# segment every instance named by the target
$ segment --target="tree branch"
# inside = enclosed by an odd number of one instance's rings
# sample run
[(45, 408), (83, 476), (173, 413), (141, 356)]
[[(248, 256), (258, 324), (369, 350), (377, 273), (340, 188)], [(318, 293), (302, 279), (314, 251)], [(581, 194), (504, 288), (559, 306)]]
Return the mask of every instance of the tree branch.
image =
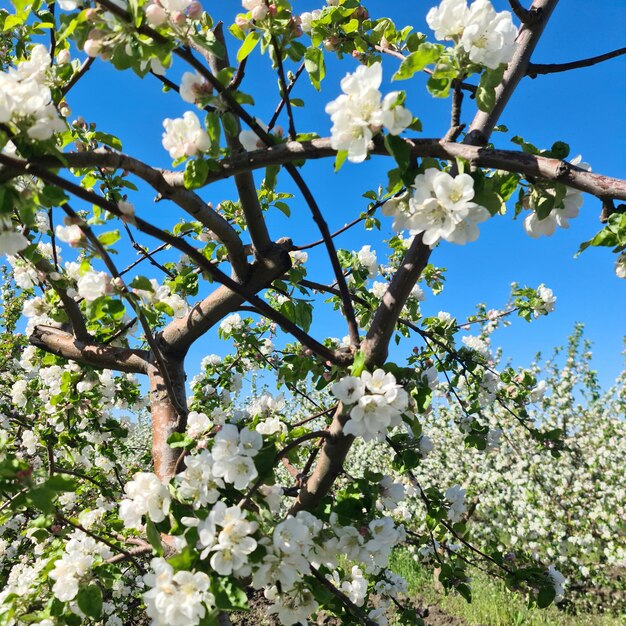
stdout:
[[(275, 322), (325, 361), (337, 364), (346, 364), (352, 357), (336, 353), (320, 343), (282, 314), (274, 309), (256, 294), (250, 294), (246, 288), (223, 272), (213, 264), (201, 253), (187, 242), (167, 232), (136, 216), (135, 225), (139, 230), (168, 244), (186, 254), (215, 280), (235, 292), (255, 307), (260, 314)], [(38, 165), (30, 163), (20, 158), (13, 157), (0, 153), (0, 163), (23, 174), (30, 174), (71, 193), (77, 197), (94, 204), (118, 217), (123, 217), (116, 204)]]
[(516, 51), (504, 75), (501, 83), (496, 90), (496, 103), (490, 112), (479, 111), (476, 115), (466, 138), (468, 143), (476, 145), (483, 145), (487, 143), (490, 137), (491, 133), (518, 84), (525, 75), (532, 55), (553, 11), (559, 0), (534, 0), (530, 11), (541, 12), (541, 19), (523, 25), (518, 34)]
[(87, 72), (91, 67), (95, 60), (95, 57), (87, 57), (83, 62), (80, 68), (74, 74), (68, 83), (61, 89), (61, 94), (63, 98), (78, 82)]
[[(572, 187), (601, 198), (609, 197), (626, 201), (626, 181), (586, 171), (569, 165), (564, 161), (528, 154), (518, 151), (498, 149), (444, 141), (434, 138), (406, 138), (411, 158), (431, 157), (452, 161), (458, 157), (468, 160), (476, 166), (503, 170), (555, 182), (562, 182)], [(219, 161), (220, 171), (211, 173), (205, 181), (205, 185), (228, 178), (245, 169), (258, 169), (273, 165), (279, 165), (295, 161), (334, 158), (338, 152), (331, 147), (330, 138), (322, 138), (304, 142), (288, 142)], [(65, 155), (69, 167), (77, 167), (88, 161), (80, 152)], [(162, 172), (164, 179), (174, 187), (182, 185), (182, 172)], [(372, 155), (389, 156), (381, 140), (370, 143), (369, 150)], [(563, 176), (563, 167), (569, 167), (570, 173), (564, 181)]]
[(572, 62), (556, 64), (539, 64), (529, 63), (525, 74), (534, 79), (537, 75), (543, 75), (561, 72), (593, 66), (600, 63), (617, 57), (626, 54), (626, 46), (613, 51), (600, 55)]
[(414, 237), (410, 247), (405, 256), (401, 265), (393, 277), (372, 320), (370, 327), (362, 347), (365, 354), (366, 363), (370, 366), (379, 366), (383, 364), (387, 357), (389, 342), (396, 326), (397, 321), (406, 302), (421, 273), (428, 262), (431, 252), (430, 247), (423, 244), (421, 234)]
[[(255, 181), (250, 171), (244, 171), (235, 176), (235, 183), (239, 194), (239, 198), (253, 245), (256, 251), (255, 255), (257, 259), (272, 247), (273, 243), (270, 237), (258, 197)], [(228, 55), (225, 51), (224, 59), (220, 59), (216, 56), (200, 49), (207, 59), (214, 74), (229, 66)], [(232, 152), (245, 152), (239, 138), (241, 127), (239, 120), (236, 117), (236, 135), (225, 133), (228, 146)], [(222, 45), (224, 50), (227, 50), (226, 44), (223, 33), (223, 26), (220, 22), (213, 30), (216, 38)], [(220, 86), (219, 90), (214, 84), (224, 104), (229, 105), (230, 92), (217, 81)]]
[(509, 0), (509, 3), (513, 12), (523, 24), (531, 24), (539, 20), (543, 15), (542, 11), (535, 8), (525, 9), (519, 0)]
[(71, 334), (59, 328), (51, 326), (37, 325), (28, 340), (33, 345), (63, 358), (94, 367), (134, 373), (140, 373), (147, 374), (150, 356), (148, 351), (104, 346), (91, 341), (80, 341)]
[[(245, 250), (242, 241), (232, 226), (197, 194), (185, 188), (180, 172), (180, 185), (171, 185), (160, 170), (151, 167), (142, 161), (125, 154), (105, 149), (98, 149), (93, 151), (80, 152), (65, 154), (67, 167), (74, 168), (86, 168), (90, 167), (122, 169), (131, 172), (150, 185), (161, 197), (172, 201), (214, 233), (227, 249), (230, 261), (237, 273), (245, 276), (248, 267)], [(46, 167), (64, 167), (55, 157), (33, 158), (33, 162)]]

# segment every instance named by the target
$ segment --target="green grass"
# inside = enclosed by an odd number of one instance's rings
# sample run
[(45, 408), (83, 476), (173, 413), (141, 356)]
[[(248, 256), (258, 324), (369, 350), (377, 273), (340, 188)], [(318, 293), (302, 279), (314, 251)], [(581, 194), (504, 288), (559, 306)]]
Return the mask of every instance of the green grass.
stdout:
[(469, 626), (626, 626), (626, 615), (616, 616), (587, 614), (569, 615), (553, 607), (543, 610), (528, 607), (523, 596), (508, 591), (502, 582), (492, 580), (479, 572), (474, 575), (472, 585), (473, 599), (470, 605), (461, 597), (454, 594), (446, 595), (436, 589), (432, 572), (422, 568), (415, 562), (411, 554), (405, 551), (397, 551), (392, 557), (391, 570), (405, 577), (408, 583), (409, 597), (418, 599), (425, 606), (436, 605), (449, 614), (464, 619)]

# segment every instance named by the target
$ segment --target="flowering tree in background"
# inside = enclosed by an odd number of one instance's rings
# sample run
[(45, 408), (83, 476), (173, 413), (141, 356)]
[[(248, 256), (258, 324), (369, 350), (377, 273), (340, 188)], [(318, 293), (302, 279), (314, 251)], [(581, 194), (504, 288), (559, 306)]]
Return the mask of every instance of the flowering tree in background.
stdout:
[[(500, 213), (515, 195), (515, 213), (527, 211), (523, 228), (533, 237), (551, 234), (577, 215), (584, 191), (601, 200), (605, 227), (586, 244), (616, 247), (618, 276), (626, 276), (624, 201), (626, 182), (594, 173), (559, 140), (546, 151), (515, 137), (521, 151), (499, 150), (489, 142), (512, 93), (525, 76), (562, 71), (610, 59), (624, 50), (561, 66), (534, 65), (530, 58), (558, 0), (536, 0), (528, 10), (511, 0), (512, 12), (497, 12), (488, 0), (445, 0), (426, 14), (435, 39), (383, 18), (374, 18), (358, 0), (333, 0), (320, 10), (297, 15), (288, 1), (247, 0), (226, 30), (196, 0), (60, 0), (53, 2), (14, 0), (14, 13), (0, 12), (2, 47), (0, 82), (0, 253), (7, 256), (19, 294), (5, 283), (0, 483), (4, 589), (0, 594), (0, 624), (152, 623), (162, 625), (227, 623), (229, 611), (246, 608), (249, 593), (262, 592), (269, 612), (282, 624), (303, 624), (320, 611), (341, 616), (342, 623), (385, 624), (392, 603), (405, 623), (421, 623), (402, 603), (403, 581), (386, 567), (393, 548), (407, 541), (436, 563), (442, 585), (471, 597), (467, 566), (475, 563), (492, 569), (542, 608), (563, 597), (565, 577), (555, 568), (556, 553), (515, 544), (511, 560), (510, 536), (476, 547), (464, 486), (417, 478), (434, 441), (421, 432), (432, 406), (446, 399), (463, 409), (458, 422), (465, 447), (495, 448), (508, 427), (494, 425), (489, 407), (497, 403), (546, 461), (561, 454), (568, 433), (562, 425), (536, 421), (528, 408), (546, 389), (533, 372), (496, 368), (487, 330), (471, 334), (448, 313), (426, 318), (419, 312), (425, 289), (441, 291), (444, 272), (429, 262), (435, 246), (475, 242), (481, 223)], [(160, 82), (190, 105), (183, 117), (164, 120), (163, 146), (179, 169), (161, 170), (123, 151), (114, 129), (104, 133), (81, 117), (68, 124), (72, 89), (96, 60)], [(370, 205), (341, 230), (333, 233), (304, 175), (306, 161), (326, 158), (357, 163), (379, 155), (386, 188), (364, 191)], [(422, 502), (419, 522), (409, 529), (393, 514), (402, 486), (367, 467), (352, 475), (345, 467), (355, 440), (383, 444)], [(386, 71), (401, 85), (427, 74), (427, 89), (434, 98), (451, 98), (451, 125), (444, 138), (415, 138), (422, 125), (407, 106), (405, 91), (382, 90)], [(530, 320), (553, 311), (555, 296), (544, 284), (535, 289), (515, 285), (510, 303), (501, 310), (482, 311), (467, 322), (493, 328), (511, 313)], [(279, 82), (278, 108), (270, 121), (254, 118), (246, 66), (251, 54), (268, 54)], [(329, 138), (296, 128), (294, 89), (305, 78), (328, 93)], [(302, 397), (311, 414), (295, 415), (274, 395), (255, 396), (243, 405), (232, 403), (250, 369), (265, 369), (290, 394)], [(267, 216), (277, 208), (288, 215), (291, 194), (280, 190), (283, 178), (290, 177), (319, 231), (318, 241), (303, 241), (301, 223), (276, 234)], [(369, 244), (356, 251), (337, 249), (334, 239), (345, 230), (380, 226), (379, 209), (396, 231), (381, 263)], [(187, 397), (185, 355), (214, 328), (233, 348), (227, 357), (207, 355)], [(345, 339), (313, 335), (312, 324), (322, 307), (320, 292), (345, 324)], [(136, 200), (143, 185), (179, 214), (166, 227)], [(309, 278), (308, 249), (324, 248), (333, 277), (330, 283)], [(340, 86), (323, 83), (328, 56), (353, 60)], [(212, 183), (234, 180), (237, 198), (212, 205), (204, 196)], [(390, 361), (390, 342), (417, 337), (421, 344), (402, 364)], [(123, 267), (114, 256), (126, 243), (139, 257)], [(469, 92), (478, 108), (468, 127), (462, 101)], [(144, 410), (150, 411), (151, 455), (143, 447)], [(13, 335), (22, 305), (27, 322), (25, 337)], [(174, 65), (184, 67), (180, 81), (166, 76)], [(119, 417), (125, 410), (142, 418), (134, 425)], [(284, 115), (287, 132), (275, 124)], [(253, 171), (265, 173), (258, 186)]]

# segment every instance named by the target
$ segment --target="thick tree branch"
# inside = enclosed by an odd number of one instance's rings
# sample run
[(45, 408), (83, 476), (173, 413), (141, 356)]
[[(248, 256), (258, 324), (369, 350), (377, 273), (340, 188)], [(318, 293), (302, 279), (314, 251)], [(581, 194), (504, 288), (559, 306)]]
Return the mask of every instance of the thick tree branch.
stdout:
[[(244, 171), (235, 176), (235, 183), (239, 194), (239, 198), (246, 220), (247, 225), (256, 254), (257, 259), (272, 247), (273, 243), (270, 237), (264, 215), (258, 198), (256, 186), (253, 175), (250, 171)], [(245, 152), (238, 136), (241, 130), (240, 120), (236, 117), (236, 135), (226, 134), (226, 143), (233, 153)], [(227, 52), (222, 60), (200, 49), (207, 59), (214, 75), (229, 65)], [(213, 31), (217, 39), (223, 46), (223, 50), (227, 50), (226, 44), (223, 33), (223, 26), (220, 22)], [(220, 89), (216, 90), (221, 94), (220, 98), (226, 105), (230, 104), (227, 96), (231, 94), (220, 84)]]
[(53, 280), (48, 276), (54, 271), (50, 263), (45, 259), (40, 259), (34, 265), (37, 270), (46, 276), (45, 280), (58, 295), (72, 328), (74, 336), (80, 341), (93, 341), (93, 338), (87, 330), (85, 320), (78, 304), (57, 281)]
[(496, 103), (490, 112), (479, 111), (475, 117), (468, 134), (468, 143), (476, 145), (483, 145), (487, 143), (492, 131), (520, 81), (525, 76), (531, 57), (553, 11), (559, 0), (535, 0), (529, 10), (541, 13), (541, 18), (523, 25), (518, 34), (516, 51), (505, 73), (501, 83), (496, 90)]
[[(258, 313), (275, 322), (325, 361), (337, 364), (345, 364), (351, 359), (345, 355), (336, 353), (320, 343), (282, 314), (274, 309), (258, 296), (248, 292), (245, 287), (223, 272), (187, 242), (167, 232), (136, 216), (135, 225), (140, 231), (168, 244), (186, 254), (215, 280), (229, 288), (255, 307)], [(29, 174), (69, 192), (77, 197), (94, 204), (118, 217), (123, 217), (116, 204), (38, 165), (29, 163), (23, 159), (0, 154), (0, 163), (22, 174)]]
[[(174, 186), (169, 183), (160, 170), (151, 167), (142, 161), (128, 155), (106, 149), (99, 149), (92, 151), (65, 154), (67, 166), (72, 168), (103, 167), (125, 170), (131, 172), (150, 185), (161, 197), (172, 201), (216, 235), (219, 240), (226, 246), (231, 263), (236, 272), (245, 276), (248, 267), (244, 246), (237, 233), (229, 223), (197, 194), (185, 188), (181, 178), (181, 184)], [(33, 161), (46, 167), (63, 167), (61, 163), (53, 157), (41, 157)]]
[(31, 344), (53, 354), (78, 363), (101, 369), (108, 369), (127, 372), (147, 374), (150, 357), (149, 351), (105, 346), (89, 341), (80, 341), (71, 334), (57, 327), (37, 325), (29, 338)]
[(538, 64), (530, 63), (527, 68), (526, 74), (534, 79), (537, 75), (543, 75), (561, 72), (593, 66), (600, 63), (617, 57), (626, 54), (626, 46), (613, 51), (600, 55), (576, 61), (556, 64)]
[[(405, 140), (410, 148), (411, 158), (432, 157), (451, 161), (458, 157), (465, 159), (477, 166), (508, 171), (555, 182), (562, 182), (572, 187), (601, 198), (606, 197), (626, 200), (626, 181), (582, 170), (559, 160), (528, 154), (518, 151), (497, 149), (432, 139), (409, 138)], [(329, 137), (303, 142), (288, 142), (241, 155), (237, 155), (219, 162), (221, 171), (211, 173), (206, 179), (205, 184), (225, 179), (244, 169), (256, 169), (303, 160), (312, 160), (335, 157), (337, 153), (331, 146)], [(163, 172), (164, 179), (174, 187), (182, 185), (182, 173), (174, 172)], [(381, 140), (370, 143), (369, 150), (372, 155), (389, 156)], [(76, 163), (84, 163), (88, 160), (80, 153), (66, 155), (68, 164), (72, 166)], [(570, 168), (570, 174), (563, 180), (563, 168)]]
[(413, 241), (403, 260), (402, 264), (393, 277), (372, 320), (368, 333), (362, 347), (366, 358), (366, 363), (370, 366), (381, 366), (387, 358), (388, 345), (406, 301), (428, 261), (431, 253), (430, 247), (422, 244), (422, 235), (414, 236)]
[[(159, 337), (160, 342), (166, 352), (173, 355), (184, 356), (193, 342), (206, 332), (217, 323), (226, 315), (236, 310), (245, 299), (225, 286), (221, 286), (200, 302), (193, 307), (185, 317), (173, 320), (164, 328)], [(289, 269), (291, 262), (287, 249), (279, 245), (270, 251), (266, 251), (263, 257), (252, 265), (248, 278), (242, 286), (248, 293), (256, 293), (267, 286)]]

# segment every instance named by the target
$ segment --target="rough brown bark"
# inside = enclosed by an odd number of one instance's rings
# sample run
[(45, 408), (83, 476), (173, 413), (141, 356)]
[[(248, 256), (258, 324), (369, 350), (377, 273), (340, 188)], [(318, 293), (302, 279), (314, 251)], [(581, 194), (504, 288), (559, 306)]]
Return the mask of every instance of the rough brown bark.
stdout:
[[(175, 432), (184, 432), (186, 425), (186, 415), (179, 415), (176, 410), (168, 394), (163, 375), (156, 366), (152, 365), (148, 371), (150, 383), (150, 408), (152, 420), (152, 457), (155, 474), (163, 481), (167, 481), (175, 475), (178, 459), (181, 453), (181, 448), (171, 448), (167, 443), (168, 438)], [(186, 399), (184, 362), (182, 360), (164, 359), (172, 388), (180, 405), (186, 408)]]

